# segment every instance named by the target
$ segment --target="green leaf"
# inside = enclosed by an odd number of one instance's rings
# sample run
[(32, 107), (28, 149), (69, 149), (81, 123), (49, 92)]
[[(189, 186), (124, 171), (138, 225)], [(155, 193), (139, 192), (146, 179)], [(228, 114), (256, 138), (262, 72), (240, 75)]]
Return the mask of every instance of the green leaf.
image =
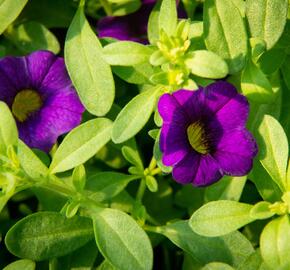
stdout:
[(274, 214), (274, 213), (270, 211), (270, 210), (269, 206), (272, 205), (268, 202), (263, 201), (254, 205), (250, 212), (250, 216), (254, 218), (255, 219), (267, 219), (275, 215)]
[(159, 93), (160, 89), (159, 87), (154, 87), (156, 88), (149, 89), (134, 97), (122, 110), (117, 117), (113, 125), (112, 136), (112, 140), (116, 143), (121, 143), (131, 138), (135, 135), (142, 129), (149, 119), (154, 109), (157, 97)]
[(290, 252), (290, 227), (288, 214), (284, 216), (275, 219), (268, 223), (264, 229), (261, 235), (260, 240), (260, 244), (261, 254), (263, 258), (267, 265), (268, 265), (273, 269), (277, 269), (285, 265), (290, 263), (289, 250)]
[(111, 16), (122, 16), (133, 13), (134, 12), (139, 9), (141, 5), (140, 0), (118, 0), (112, 1), (114, 0), (108, 0), (111, 4), (112, 12)]
[(255, 159), (254, 162), (253, 168), (251, 172), (250, 179), (255, 185), (258, 190), (258, 191), (262, 198), (266, 201), (272, 202), (273, 203), (280, 200), (282, 196), (282, 194), (281, 190), (277, 184), (273, 181), (271, 177), (262, 165), (259, 160)]
[(18, 260), (6, 266), (3, 270), (34, 270), (36, 266), (35, 262), (32, 261), (27, 259), (22, 259), (24, 260)]
[(107, 260), (104, 260), (98, 267), (96, 270), (116, 270), (116, 268), (111, 265)]
[(119, 77), (127, 82), (134, 84), (146, 84), (150, 83), (149, 78), (153, 75), (154, 71), (153, 67), (148, 63), (144, 63), (134, 66), (116, 66), (112, 67), (113, 72)]
[(24, 23), (10, 28), (6, 31), (5, 35), (19, 50), (25, 54), (31, 53), (31, 52), (39, 50), (47, 50), (51, 51), (56, 54), (58, 54), (60, 50), (60, 46), (58, 41), (52, 32), (43, 25), (37, 22), (26, 22)]
[(247, 53), (247, 36), (243, 20), (239, 10), (232, 0), (206, 0), (204, 6), (204, 35), (207, 48), (225, 59), (228, 65), (230, 74), (236, 73), (242, 69), (245, 66)]
[(161, 1), (157, 1), (157, 2), (154, 7), (150, 14), (148, 21), (148, 26), (147, 33), (150, 44), (156, 44), (159, 39), (159, 18)]
[(266, 268), (262, 268), (263, 261), (260, 254), (259, 250), (257, 250), (249, 256), (240, 266), (239, 264), (238, 270), (269, 270)]
[(86, 186), (87, 197), (88, 196), (93, 199), (99, 201), (103, 201), (112, 198), (120, 193), (130, 182), (139, 178), (138, 176), (134, 175), (128, 175), (120, 173), (114, 172), (101, 172), (90, 176), (87, 181)]
[(177, 246), (183, 250), (190, 255), (194, 259), (202, 265), (215, 261), (223, 262), (231, 265), (237, 267), (242, 262), (250, 255), (255, 251), (247, 238), (237, 231), (224, 236), (216, 237), (207, 237), (201, 236), (192, 231), (189, 226), (187, 221), (179, 221), (174, 223), (161, 227), (159, 233), (164, 235), (168, 238)]
[(172, 36), (174, 33), (176, 29), (177, 23), (177, 17), (176, 0), (163, 0), (161, 4), (159, 18), (159, 30), (163, 30), (162, 29), (168, 34), (166, 35)]
[(277, 71), (282, 65), (285, 60), (286, 56), (286, 52), (285, 51), (281, 49), (276, 49), (274, 48), (262, 54), (257, 63), (260, 68), (264, 74), (271, 74)]
[(59, 258), (58, 259), (57, 264), (57, 268), (53, 270), (92, 270), (93, 268), (94, 263), (98, 254), (98, 250), (96, 246), (96, 244), (94, 240), (92, 240), (85, 245), (71, 253), (63, 257)]
[(241, 87), (242, 93), (250, 99), (258, 103), (268, 103), (273, 102), (274, 97), (274, 93), (272, 89), (272, 87), (269, 81), (263, 72), (250, 60), (249, 60), (245, 68), (242, 73), (241, 80)]
[(46, 176), (48, 173), (48, 169), (42, 162), (26, 144), (20, 140), (19, 139), (18, 146), (18, 156), (20, 163), (21, 166), (24, 170), (31, 178), (36, 179), (42, 178)]
[(250, 212), (253, 206), (248, 204), (231, 201), (222, 200), (210, 202), (204, 205), (193, 214), (190, 219), (189, 223), (192, 229), (198, 234), (211, 237), (216, 236), (224, 235), (233, 231), (234, 231), (255, 220), (255, 219), (250, 216)]
[(74, 168), (73, 172), (72, 177), (73, 184), (76, 190), (78, 191), (82, 191), (84, 189), (86, 182), (86, 172), (85, 168), (82, 164)]
[(238, 177), (225, 176), (223, 179), (205, 189), (205, 201), (226, 200), (230, 200), (239, 201), (240, 198), (244, 188), (247, 178), (246, 176)]
[(246, 0), (246, 14), (248, 21), (251, 34), (252, 37), (257, 37), (263, 39), (266, 43), (268, 49), (272, 48), (278, 40), (282, 34), (286, 23), (287, 17), (288, 0)]
[(190, 54), (189, 58), (185, 62), (187, 67), (191, 70), (192, 74), (202, 77), (207, 78), (221, 78), (225, 77), (228, 73), (228, 67), (226, 62), (218, 55), (210, 51), (202, 50), (197, 50)]
[(13, 116), (8, 106), (4, 102), (0, 101), (0, 130), (1, 138), (7, 147), (8, 146), (12, 145), (17, 147), (18, 143), (18, 132), (16, 124)]
[(124, 146), (123, 148), (122, 146), (122, 153), (126, 160), (133, 165), (142, 170), (144, 170), (143, 162), (142, 162), (141, 158), (137, 149), (133, 149), (133, 148), (128, 146)]
[(233, 270), (235, 269), (230, 266), (230, 265), (218, 262), (214, 262), (210, 263), (201, 268), (200, 270)]
[(265, 115), (261, 123), (258, 128), (257, 138), (259, 149), (259, 159), (263, 166), (282, 191), (286, 189), (286, 171), (288, 159), (288, 143), (286, 135), (283, 129), (279, 123), (276, 119), (269, 115)]
[(0, 3), (0, 36), (4, 31), (18, 16), (28, 1), (29, 0), (2, 0)]
[(172, 171), (172, 167), (168, 166), (165, 166), (162, 162), (162, 153), (160, 149), (160, 130), (158, 134), (158, 135), (155, 141), (153, 149), (153, 155), (156, 160), (158, 166), (162, 171), (162, 172), (166, 173), (170, 173)]
[(95, 237), (97, 245), (100, 251), (107, 261), (108, 260), (115, 268), (122, 270), (151, 270), (153, 262), (153, 251), (148, 237), (135, 221), (135, 220), (123, 212), (113, 209), (106, 208), (108, 209), (101, 209), (94, 214), (93, 218)]
[(149, 61), (149, 58), (153, 51), (149, 47), (135, 42), (129, 41), (123, 41), (119, 42), (115, 42), (108, 45), (103, 48), (103, 56), (107, 63), (111, 65), (128, 66), (132, 66), (140, 64)]
[(64, 28), (68, 27), (76, 11), (76, 5), (70, 0), (57, 0), (53, 1), (49, 0), (29, 0), (27, 4), (22, 12), (19, 17), (19, 21), (32, 21), (39, 22), (43, 24), (48, 28), (59, 28), (63, 27)]
[(66, 39), (64, 52), (66, 65), (70, 76), (75, 87), (83, 104), (88, 111), (93, 114), (99, 116), (105, 115), (110, 109), (114, 100), (115, 90), (114, 81), (110, 67), (102, 58), (102, 49), (99, 41), (96, 35), (90, 27), (85, 17), (82, 6), (80, 7), (77, 12), (68, 30)]
[(149, 175), (148, 175), (145, 177), (146, 185), (151, 192), (157, 192), (158, 190), (158, 185), (157, 181), (153, 176)]
[(110, 140), (112, 123), (109, 119), (103, 118), (98, 118), (89, 121), (77, 127), (70, 132), (65, 138), (56, 151), (53, 157), (52, 162), (49, 169), (52, 174), (65, 171), (75, 167), (85, 162), (94, 155)]
[(5, 243), (9, 251), (17, 257), (31, 259), (37, 261), (45, 260), (65, 255), (86, 244), (93, 236), (93, 229), (90, 219), (81, 217), (75, 217), (68, 219), (59, 213), (55, 212), (40, 212), (28, 216), (17, 222), (8, 232), (5, 239)]

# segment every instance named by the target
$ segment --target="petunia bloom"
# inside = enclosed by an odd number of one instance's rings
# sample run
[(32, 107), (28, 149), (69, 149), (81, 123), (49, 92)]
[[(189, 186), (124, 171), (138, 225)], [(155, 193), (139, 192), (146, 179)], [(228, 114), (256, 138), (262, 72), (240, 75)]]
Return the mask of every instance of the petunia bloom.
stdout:
[(46, 51), (37, 51), (27, 56), (21, 57), (6, 57), (0, 60), (0, 100), (5, 102), (10, 108), (15, 118), (18, 128), (20, 138), (29, 146), (33, 148), (38, 148), (44, 151), (48, 152), (56, 141), (59, 136), (69, 131), (80, 123), (84, 109), (78, 97), (67, 73), (63, 58), (57, 57), (53, 53)]
[[(118, 17), (108, 16), (103, 18), (98, 21), (97, 29), (98, 31), (99, 37), (109, 37), (114, 38), (120, 40), (126, 40), (133, 41), (141, 43), (146, 44), (148, 43), (147, 34), (147, 27), (149, 16), (157, 0), (142, 0), (142, 4), (139, 10), (131, 14), (123, 16)], [(178, 10), (178, 14), (181, 19), (187, 17), (185, 11), (179, 8)]]
[(219, 180), (223, 175), (240, 176), (246, 175), (252, 168), (253, 159), (257, 153), (257, 145), (252, 135), (245, 127), (249, 111), (249, 105), (246, 98), (237, 92), (234, 86), (224, 81), (218, 81), (204, 88), (200, 88), (195, 91), (181, 90), (177, 91), (172, 94), (164, 94), (160, 99), (158, 105), (158, 110), (163, 120), (160, 138), (160, 148), (163, 154), (162, 160), (165, 166), (173, 166), (173, 178), (178, 182), (184, 184), (191, 183), (196, 186), (207, 186)]

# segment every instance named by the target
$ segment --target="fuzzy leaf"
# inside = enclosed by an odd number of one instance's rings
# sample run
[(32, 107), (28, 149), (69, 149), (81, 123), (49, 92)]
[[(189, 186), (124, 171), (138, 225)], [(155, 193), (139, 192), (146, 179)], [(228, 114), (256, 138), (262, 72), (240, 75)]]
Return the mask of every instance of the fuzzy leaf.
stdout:
[(246, 0), (246, 14), (248, 21), (250, 30), (252, 37), (257, 37), (263, 39), (267, 45), (267, 49), (272, 48), (278, 40), (282, 34), (286, 23), (287, 17), (288, 0)]
[(52, 162), (49, 169), (52, 174), (65, 171), (75, 167), (85, 162), (94, 155), (110, 140), (112, 123), (109, 119), (103, 118), (98, 118), (89, 121), (73, 129), (65, 138), (55, 153), (53, 157)]
[(231, 201), (221, 200), (217, 201), (210, 202), (204, 205), (195, 212), (193, 214), (190, 219), (189, 223), (193, 231), (201, 235), (212, 237), (217, 236), (224, 235), (233, 231), (234, 231), (255, 220), (255, 219), (250, 216), (250, 212), (252, 208), (252, 205)]
[(102, 59), (102, 49), (99, 41), (96, 35), (90, 27), (85, 17), (84, 12), (82, 7), (80, 7), (74, 17), (67, 34), (64, 53), (65, 57), (65, 61), (69, 74), (81, 100), (86, 109), (92, 114), (99, 116), (105, 115), (110, 109), (114, 100), (115, 90), (114, 81), (110, 66)]
[(246, 63), (247, 49), (247, 35), (242, 17), (238, 8), (232, 0), (206, 0), (204, 7), (204, 35), (207, 48), (225, 59), (228, 65), (230, 74), (236, 73), (242, 69)]

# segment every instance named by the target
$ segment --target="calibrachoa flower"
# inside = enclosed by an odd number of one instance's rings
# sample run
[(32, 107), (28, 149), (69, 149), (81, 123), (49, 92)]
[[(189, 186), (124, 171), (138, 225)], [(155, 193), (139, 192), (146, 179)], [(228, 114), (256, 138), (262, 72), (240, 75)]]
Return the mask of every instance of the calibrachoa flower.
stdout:
[(73, 87), (66, 70), (63, 58), (57, 57), (52, 53), (47, 51), (38, 51), (24, 57), (6, 57), (0, 60), (0, 100), (6, 102), (10, 107), (17, 123), (20, 138), (29, 146), (33, 148), (38, 148), (44, 151), (49, 151), (60, 135), (69, 131), (80, 123), (84, 109)]
[[(128, 40), (146, 44), (148, 43), (147, 34), (147, 27), (149, 16), (157, 0), (142, 0), (142, 4), (141, 8), (137, 11), (131, 14), (123, 16), (118, 17), (108, 16), (103, 18), (98, 21), (98, 27), (97, 25), (98, 33), (99, 37), (109, 37), (114, 38), (120, 40)], [(178, 11), (180, 19), (186, 17), (184, 10), (179, 9)]]
[(252, 135), (247, 131), (245, 126), (247, 119), (249, 110), (249, 106), (245, 97), (238, 93), (232, 85), (226, 82), (220, 81), (212, 84), (204, 88), (200, 88), (196, 91), (181, 90), (177, 91), (172, 94), (164, 94), (160, 99), (158, 105), (158, 109), (163, 121), (160, 140), (160, 148), (163, 153), (163, 164), (169, 166), (173, 166), (173, 178), (178, 182), (183, 184), (192, 183), (196, 186), (204, 186), (209, 185), (217, 181), (224, 175), (240, 176), (245, 175), (250, 171), (252, 167), (253, 159), (257, 153), (257, 145)]

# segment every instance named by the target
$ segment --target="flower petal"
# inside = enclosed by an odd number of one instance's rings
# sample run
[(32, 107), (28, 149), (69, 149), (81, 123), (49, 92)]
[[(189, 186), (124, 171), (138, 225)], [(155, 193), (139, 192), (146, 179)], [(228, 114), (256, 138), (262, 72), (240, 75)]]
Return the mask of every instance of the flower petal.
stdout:
[(187, 121), (189, 121), (188, 117), (180, 105), (177, 101), (172, 95), (168, 94), (165, 94), (160, 97), (158, 104), (158, 109), (159, 113), (162, 118), (164, 123), (168, 123), (173, 124), (184, 126), (185, 123), (190, 123)]
[(249, 112), (249, 105), (247, 99), (243, 96), (239, 94), (237, 94), (234, 98), (230, 99), (223, 107), (216, 112), (215, 116), (209, 125), (209, 127), (213, 127), (217, 125), (216, 121), (219, 125), (223, 130), (229, 130), (234, 129), (240, 127), (245, 127)]
[(220, 140), (216, 146), (216, 151), (213, 156), (217, 161), (224, 172), (229, 175), (239, 176), (246, 175), (250, 171), (252, 167), (253, 159), (257, 153), (257, 146), (255, 141), (253, 137), (244, 127), (243, 129), (237, 129), (230, 132), (225, 133)]
[(171, 166), (177, 163), (185, 157), (187, 153), (191, 150), (189, 145), (187, 141), (186, 130), (186, 128), (179, 125), (168, 125), (164, 124), (162, 127), (161, 131), (160, 140), (160, 149), (163, 153), (162, 160), (163, 164), (167, 166)]
[(199, 166), (197, 172), (193, 181), (193, 185), (198, 186), (207, 186), (219, 180), (223, 175), (223, 173), (219, 165), (215, 159), (210, 155), (201, 155)]
[(2, 62), (0, 60), (0, 100), (6, 102), (11, 108), (15, 95), (17, 94), (17, 90), (10, 79), (6, 76), (6, 74), (2, 72), (1, 68), (1, 64)]
[(81, 121), (82, 113), (84, 109), (79, 100), (73, 88), (67, 88), (65, 91), (59, 92), (55, 95), (51, 95), (45, 102), (42, 109), (37, 113), (29, 118), (26, 122), (18, 123), (20, 136), (24, 141), (27, 144), (31, 147), (40, 149), (44, 151), (49, 151), (59, 136), (69, 131), (78, 125)]
[(39, 89), (42, 94), (46, 95), (50, 93), (51, 92), (55, 93), (58, 89), (62, 91), (66, 88), (71, 86), (72, 84), (68, 74), (65, 66), (64, 59), (59, 57), (53, 62), (46, 75), (43, 80), (40, 88)]
[(27, 89), (31, 87), (31, 81), (29, 76), (27, 64), (26, 59), (25, 57), (13, 57), (7, 56), (0, 60), (0, 69), (2, 72), (8, 79), (17, 91), (18, 90)]
[(199, 168), (200, 159), (201, 159), (199, 154), (198, 154), (194, 151), (190, 151), (181, 161), (174, 166), (172, 173), (173, 177), (178, 183), (185, 184), (192, 183), (195, 178), (195, 176)]
[(201, 118), (205, 116), (207, 117), (208, 113), (207, 109), (204, 105), (204, 97), (203, 90), (204, 89), (200, 88), (199, 89), (195, 91), (187, 90), (179, 90), (173, 93), (174, 97), (181, 106), (181, 107), (185, 112), (190, 120), (191, 123), (197, 121)]
[(29, 71), (29, 75), (31, 79), (31, 87), (33, 87), (33, 89), (38, 89), (41, 85), (42, 82), (48, 71), (56, 59), (56, 57), (52, 52), (48, 51), (37, 51), (32, 53), (26, 57), (27, 65)]
[(229, 83), (224, 81), (218, 81), (216, 82), (211, 84), (206, 87), (203, 92), (206, 101), (205, 102), (206, 107), (213, 113), (215, 113), (221, 109), (232, 99), (238, 94), (235, 88), (232, 84)]

